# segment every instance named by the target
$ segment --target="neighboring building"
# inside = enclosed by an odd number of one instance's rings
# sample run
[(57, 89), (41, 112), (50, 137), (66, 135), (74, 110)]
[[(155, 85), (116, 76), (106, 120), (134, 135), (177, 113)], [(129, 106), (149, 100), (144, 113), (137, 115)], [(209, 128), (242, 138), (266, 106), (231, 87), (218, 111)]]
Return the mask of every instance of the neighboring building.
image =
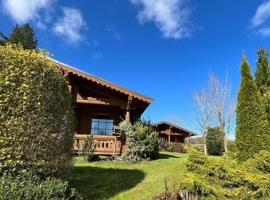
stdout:
[(68, 84), (73, 97), (73, 103), (77, 124), (74, 139), (74, 148), (75, 152), (81, 151), (83, 141), (89, 134), (93, 135), (96, 143), (96, 154), (113, 155), (118, 155), (125, 151), (125, 138), (117, 131), (117, 127), (121, 121), (126, 120), (133, 122), (140, 118), (141, 115), (153, 100), (150, 98), (101, 79), (70, 66), (52, 59), (51, 60), (59, 65), (67, 77)]
[(159, 137), (164, 139), (168, 141), (170, 143), (184, 143), (186, 138), (197, 135), (193, 132), (188, 130), (181, 127), (165, 121), (161, 121), (163, 122), (158, 122), (160, 123), (153, 124), (153, 128), (159, 133)]

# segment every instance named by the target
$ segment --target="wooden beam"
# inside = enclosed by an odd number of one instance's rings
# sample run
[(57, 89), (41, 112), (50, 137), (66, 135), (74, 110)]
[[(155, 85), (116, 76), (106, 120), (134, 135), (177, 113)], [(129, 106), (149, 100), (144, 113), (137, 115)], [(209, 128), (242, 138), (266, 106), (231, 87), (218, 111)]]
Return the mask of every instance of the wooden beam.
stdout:
[(85, 97), (81, 97), (79, 94), (77, 97), (77, 103), (91, 104), (100, 105), (104, 105), (117, 106), (123, 109), (124, 109), (126, 104), (125, 101), (112, 99), (104, 98)]
[(94, 82), (90, 82), (85, 80), (86, 81), (79, 81), (80, 85), (80, 87), (84, 89), (89, 92), (90, 95), (92, 92), (92, 91), (102, 96), (104, 96), (110, 98), (119, 98), (116, 96), (119, 96), (124, 95), (120, 93), (120, 94), (115, 91), (111, 90), (111, 89), (104, 86), (102, 86)]

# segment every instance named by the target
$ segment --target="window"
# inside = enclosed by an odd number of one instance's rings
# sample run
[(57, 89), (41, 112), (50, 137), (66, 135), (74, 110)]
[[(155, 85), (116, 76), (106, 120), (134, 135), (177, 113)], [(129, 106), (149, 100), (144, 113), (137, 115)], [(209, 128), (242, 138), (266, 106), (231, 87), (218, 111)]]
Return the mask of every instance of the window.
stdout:
[(113, 119), (108, 117), (102, 116), (98, 116), (100, 117), (96, 117), (92, 118), (91, 123), (91, 134), (94, 135), (111, 135), (113, 132)]

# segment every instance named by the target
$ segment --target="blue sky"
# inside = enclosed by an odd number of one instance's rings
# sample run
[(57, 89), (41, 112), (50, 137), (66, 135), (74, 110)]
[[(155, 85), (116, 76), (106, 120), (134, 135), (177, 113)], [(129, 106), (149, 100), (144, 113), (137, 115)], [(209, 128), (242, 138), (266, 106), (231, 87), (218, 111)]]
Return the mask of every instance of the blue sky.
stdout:
[(29, 22), (35, 29), (39, 42), (39, 47), (50, 51), (54, 58), (102, 78), (139, 92), (155, 99), (154, 103), (144, 112), (144, 117), (149, 118), (154, 121), (173, 119), (180, 119), (182, 125), (195, 131), (197, 126), (194, 120), (194, 114), (190, 96), (194, 90), (201, 88), (207, 82), (209, 69), (222, 77), (228, 71), (231, 79), (233, 95), (236, 99), (240, 78), (239, 68), (243, 52), (245, 53), (254, 69), (256, 61), (256, 52), (258, 48), (270, 48), (270, 1), (254, 0), (169, 0), (92, 0), (86, 1), (62, 0), (0, 0), (0, 31), (8, 35), (16, 23)]

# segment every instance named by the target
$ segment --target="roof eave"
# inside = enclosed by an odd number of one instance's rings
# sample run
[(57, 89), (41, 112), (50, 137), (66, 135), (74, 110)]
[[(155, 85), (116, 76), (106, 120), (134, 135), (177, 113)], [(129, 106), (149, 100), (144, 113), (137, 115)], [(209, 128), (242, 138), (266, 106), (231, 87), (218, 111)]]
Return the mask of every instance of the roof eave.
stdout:
[(129, 90), (116, 84), (110, 82), (99, 78), (95, 76), (81, 70), (74, 67), (61, 62), (52, 58), (47, 57), (49, 58), (48, 59), (57, 64), (61, 66), (63, 70), (67, 70), (67, 71), (76, 75), (87, 79), (95, 82), (102, 85), (115, 90), (119, 92), (123, 93), (127, 95), (132, 96), (137, 99), (145, 102), (149, 105), (154, 101), (153, 99), (147, 96), (143, 95), (131, 90)]

